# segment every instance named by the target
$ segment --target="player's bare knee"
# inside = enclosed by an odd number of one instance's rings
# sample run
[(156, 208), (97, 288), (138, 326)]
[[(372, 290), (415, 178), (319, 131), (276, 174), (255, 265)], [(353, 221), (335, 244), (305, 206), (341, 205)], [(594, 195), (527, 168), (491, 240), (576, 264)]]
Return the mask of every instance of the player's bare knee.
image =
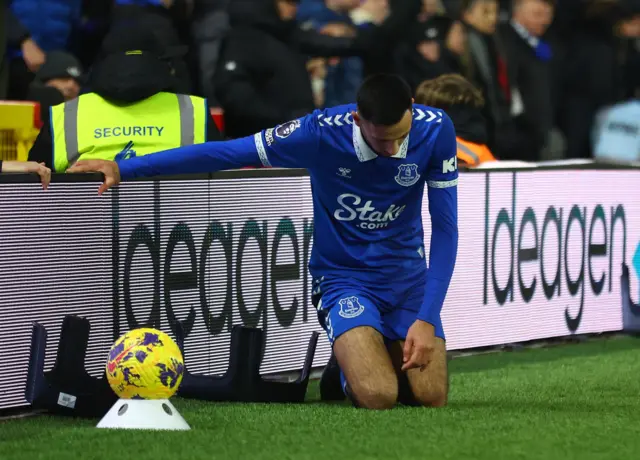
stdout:
[(435, 393), (428, 396), (430, 397), (424, 399), (424, 401), (420, 401), (421, 405), (425, 407), (441, 408), (446, 406), (448, 401), (447, 395), (444, 393), (439, 394)]
[(354, 396), (359, 406), (363, 408), (374, 410), (384, 410), (393, 408), (396, 405), (398, 397), (398, 386), (397, 381), (390, 380), (385, 382), (369, 382), (363, 385), (357, 385), (357, 389), (353, 390)]
[(350, 392), (358, 406), (363, 408), (383, 410), (394, 407), (398, 398), (398, 380), (389, 355), (384, 344), (384, 340), (381, 334), (373, 328), (364, 326), (349, 330), (338, 338), (334, 344), (334, 352), (348, 383)]
[(448, 393), (446, 385), (435, 385), (427, 389), (415, 392), (414, 396), (419, 404), (425, 407), (443, 407), (447, 405), (448, 399)]

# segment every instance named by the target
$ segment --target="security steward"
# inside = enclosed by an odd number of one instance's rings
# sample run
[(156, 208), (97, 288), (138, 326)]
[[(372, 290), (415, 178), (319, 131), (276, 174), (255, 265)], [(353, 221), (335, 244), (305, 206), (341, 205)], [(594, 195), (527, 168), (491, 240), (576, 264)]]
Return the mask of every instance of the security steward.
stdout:
[(103, 46), (103, 56), (92, 69), (88, 78), (89, 92), (69, 101), (51, 108), (51, 122), (42, 128), (29, 154), (29, 160), (43, 163), (56, 172), (64, 172), (79, 159), (97, 159), (112, 160), (144, 155), (173, 148), (223, 139), (208, 111), (207, 101), (203, 98), (182, 94), (176, 94), (173, 90), (176, 86), (175, 73), (170, 64), (182, 50), (164, 50), (151, 30), (128, 28), (125, 30), (112, 30), (105, 39)]
[(416, 90), (416, 98), (417, 103), (444, 110), (453, 122), (457, 138), (457, 156), (458, 166), (475, 167), (482, 163), (497, 160), (487, 145), (488, 139), (487, 123), (482, 114), (482, 109), (485, 103), (482, 93), (460, 74), (443, 74), (436, 78), (422, 82)]

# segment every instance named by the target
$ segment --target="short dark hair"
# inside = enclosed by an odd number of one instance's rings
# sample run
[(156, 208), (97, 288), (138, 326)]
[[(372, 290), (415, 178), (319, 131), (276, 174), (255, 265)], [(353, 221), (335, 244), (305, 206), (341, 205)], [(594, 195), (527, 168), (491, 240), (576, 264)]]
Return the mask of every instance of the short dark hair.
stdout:
[(378, 74), (367, 78), (363, 83), (360, 88), (357, 95), (357, 105), (359, 115), (365, 120), (375, 125), (382, 126), (390, 126), (400, 122), (406, 111), (412, 109), (412, 91), (408, 84), (399, 76), (390, 74)]

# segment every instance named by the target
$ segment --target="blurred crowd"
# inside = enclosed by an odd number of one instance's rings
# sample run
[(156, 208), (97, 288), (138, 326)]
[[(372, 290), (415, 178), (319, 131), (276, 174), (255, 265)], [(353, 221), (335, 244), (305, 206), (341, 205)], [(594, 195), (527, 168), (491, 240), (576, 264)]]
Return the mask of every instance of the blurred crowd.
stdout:
[[(0, 37), (0, 99), (39, 101), (45, 121), (49, 108), (100, 86), (104, 94), (118, 94), (118, 100), (135, 100), (160, 89), (206, 97), (210, 108), (223, 113), (226, 138), (242, 137), (310, 112), (315, 108), (354, 102), (358, 86), (367, 75), (383, 72), (401, 74), (417, 93), (421, 83), (445, 74), (460, 74), (478, 89), (484, 100), (481, 109), (454, 120), (457, 130), (468, 131), (467, 137), (483, 136), (497, 158), (528, 161), (592, 157), (597, 149), (616, 150), (640, 161), (640, 0), (319, 0), (4, 0), (4, 30)], [(118, 49), (150, 48), (171, 70), (171, 81), (157, 81), (157, 73), (142, 74), (109, 57), (116, 41)], [(620, 132), (636, 142), (628, 145), (599, 147), (608, 135)], [(140, 43), (141, 30), (153, 35), (155, 44)], [(140, 78), (132, 85), (134, 72)]]

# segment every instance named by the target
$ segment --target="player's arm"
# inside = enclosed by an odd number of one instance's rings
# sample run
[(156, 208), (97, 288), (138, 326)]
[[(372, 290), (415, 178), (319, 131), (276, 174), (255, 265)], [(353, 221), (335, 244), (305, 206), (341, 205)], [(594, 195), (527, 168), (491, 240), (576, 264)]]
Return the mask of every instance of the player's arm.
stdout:
[(208, 142), (177, 148), (156, 153), (119, 160), (117, 162), (122, 180), (167, 175), (203, 173), (260, 165), (260, 160), (252, 136), (229, 141), (215, 142)]
[(428, 191), (429, 211), (431, 219), (431, 236), (428, 274), (423, 305), (417, 319), (433, 324), (438, 320), (450, 283), (453, 273), (457, 254), (458, 240), (458, 228), (457, 195), (458, 173), (456, 154), (456, 139), (454, 127), (449, 117), (445, 115), (435, 142), (434, 150), (426, 176)]
[(209, 142), (119, 161), (121, 180), (162, 175), (204, 173), (254, 166), (293, 168), (310, 168), (313, 164), (319, 140), (319, 129), (316, 116), (310, 115), (285, 123), (275, 128), (268, 129), (251, 136), (224, 142)]
[(67, 172), (102, 172), (105, 176), (105, 182), (100, 189), (100, 193), (123, 180), (156, 176), (213, 172), (251, 166), (259, 166), (291, 168), (312, 168), (316, 160), (320, 133), (316, 113), (261, 132), (252, 136), (224, 142), (210, 142), (173, 149), (147, 155), (121, 160), (117, 163), (100, 160), (91, 160), (79, 161)]

